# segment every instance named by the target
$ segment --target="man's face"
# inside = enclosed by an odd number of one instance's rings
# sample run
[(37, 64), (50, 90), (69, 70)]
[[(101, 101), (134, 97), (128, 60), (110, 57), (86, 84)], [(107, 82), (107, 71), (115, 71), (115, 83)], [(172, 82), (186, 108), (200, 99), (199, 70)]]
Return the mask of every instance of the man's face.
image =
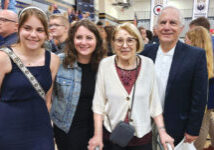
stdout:
[(6, 11), (0, 11), (0, 34), (2, 37), (6, 37), (11, 34), (18, 31), (17, 30), (18, 25), (16, 21), (16, 18), (12, 15), (14, 14), (11, 14)]
[(67, 30), (66, 26), (62, 23), (60, 19), (56, 18), (54, 19), (50, 19), (49, 26), (50, 32), (54, 39), (59, 39), (65, 34), (67, 34)]
[(157, 33), (161, 44), (176, 44), (180, 34), (182, 32), (183, 28), (183, 26), (181, 24), (179, 17), (179, 12), (176, 10), (172, 8), (164, 9), (158, 21), (157, 29)]
[(144, 28), (143, 27), (140, 31), (142, 37), (145, 38), (146, 38), (147, 34), (146, 36), (146, 29)]

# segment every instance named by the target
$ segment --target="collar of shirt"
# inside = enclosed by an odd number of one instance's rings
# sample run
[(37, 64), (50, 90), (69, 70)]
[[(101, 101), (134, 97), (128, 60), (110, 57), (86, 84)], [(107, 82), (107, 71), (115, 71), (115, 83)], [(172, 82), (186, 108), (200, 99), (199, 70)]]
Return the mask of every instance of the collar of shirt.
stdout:
[(163, 52), (163, 51), (160, 45), (159, 46), (157, 54), (158, 55), (172, 56), (174, 55), (175, 47), (175, 46), (167, 52)]

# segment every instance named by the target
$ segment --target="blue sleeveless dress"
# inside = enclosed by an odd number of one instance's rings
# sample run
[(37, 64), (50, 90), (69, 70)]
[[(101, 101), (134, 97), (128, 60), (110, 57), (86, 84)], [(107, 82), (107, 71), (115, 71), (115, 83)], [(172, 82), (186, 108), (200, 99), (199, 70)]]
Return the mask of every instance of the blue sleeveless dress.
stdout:
[[(11, 59), (12, 67), (12, 71), (4, 77), (0, 91), (0, 150), (54, 150), (53, 131), (51, 126), (49, 114), (44, 100), (40, 97), (29, 81), (14, 62)], [(51, 73), (50, 68), (50, 52), (46, 51), (45, 54), (45, 66), (31, 67), (27, 67), (30, 71), (35, 77), (41, 85), (46, 93), (50, 89), (52, 81)]]

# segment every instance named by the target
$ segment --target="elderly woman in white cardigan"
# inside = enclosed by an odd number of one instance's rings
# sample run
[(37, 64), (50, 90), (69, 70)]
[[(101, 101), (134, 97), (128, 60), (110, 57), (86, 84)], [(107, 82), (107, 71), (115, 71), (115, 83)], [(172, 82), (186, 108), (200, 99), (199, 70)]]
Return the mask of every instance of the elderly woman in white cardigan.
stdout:
[[(154, 65), (151, 59), (135, 54), (141, 51), (143, 46), (142, 38), (137, 28), (132, 23), (125, 23), (118, 26), (113, 34), (112, 41), (113, 48), (116, 55), (103, 59), (100, 64), (97, 79), (95, 93), (93, 101), (94, 123), (95, 130), (93, 138), (89, 142), (88, 149), (91, 150), (98, 146), (100, 150), (152, 150), (151, 116), (153, 118), (157, 126), (162, 143), (167, 150), (166, 143), (170, 143), (173, 147), (173, 140), (165, 131), (162, 113), (162, 109), (157, 89)], [(127, 146), (123, 147), (113, 143), (109, 139), (111, 132), (120, 121), (124, 121), (127, 122), (134, 127), (135, 131), (134, 136), (130, 141)], [(129, 120), (129, 111), (133, 101), (133, 107), (131, 110), (131, 115)], [(132, 95), (132, 94), (134, 94), (134, 99)]]

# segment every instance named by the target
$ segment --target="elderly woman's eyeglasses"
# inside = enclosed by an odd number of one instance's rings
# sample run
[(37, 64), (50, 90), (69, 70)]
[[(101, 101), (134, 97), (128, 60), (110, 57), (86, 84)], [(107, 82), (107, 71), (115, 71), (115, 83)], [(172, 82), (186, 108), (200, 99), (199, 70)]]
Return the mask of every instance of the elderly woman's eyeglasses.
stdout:
[(116, 45), (119, 46), (123, 46), (124, 44), (124, 42), (125, 40), (128, 46), (132, 46), (136, 41), (138, 39), (134, 38), (127, 38), (126, 40), (121, 38), (116, 39), (114, 40)]
[(12, 22), (16, 23), (16, 21), (4, 18), (0, 17), (0, 22)]

